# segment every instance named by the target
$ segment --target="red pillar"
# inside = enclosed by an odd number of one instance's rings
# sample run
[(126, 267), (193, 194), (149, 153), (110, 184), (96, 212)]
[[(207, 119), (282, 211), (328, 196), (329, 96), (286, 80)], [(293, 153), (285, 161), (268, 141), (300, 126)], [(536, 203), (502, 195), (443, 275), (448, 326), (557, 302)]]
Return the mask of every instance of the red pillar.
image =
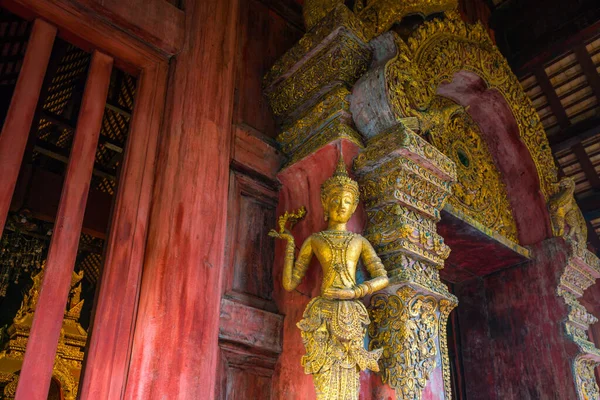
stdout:
[(46, 70), (50, 57), (56, 33), (56, 28), (42, 20), (37, 19), (34, 23), (23, 62), (8, 112), (0, 136), (0, 238), (2, 234), (16, 183), (34, 115), (38, 101)]
[(91, 334), (79, 396), (81, 400), (119, 399), (123, 393), (127, 371), (131, 341), (146, 242), (151, 193), (153, 185), (158, 134), (164, 108), (167, 68), (166, 64), (152, 67), (143, 71), (138, 83), (133, 118), (120, 179), (119, 189), (115, 203), (110, 232)]
[(96, 51), (93, 55), (66, 174), (56, 221), (47, 259), (46, 268), (27, 346), (16, 395), (16, 400), (41, 400), (46, 399), (50, 385), (54, 361), (75, 262), (99, 136), (110, 79), (113, 62), (112, 58)]
[(173, 66), (167, 103), (165, 130), (161, 139), (146, 255), (125, 399), (188, 399), (201, 400), (214, 398), (217, 375), (219, 314), (225, 245), (227, 194), (228, 189), (234, 80), (234, 62), (238, 0), (189, 0), (184, 3), (187, 29), (185, 43)]

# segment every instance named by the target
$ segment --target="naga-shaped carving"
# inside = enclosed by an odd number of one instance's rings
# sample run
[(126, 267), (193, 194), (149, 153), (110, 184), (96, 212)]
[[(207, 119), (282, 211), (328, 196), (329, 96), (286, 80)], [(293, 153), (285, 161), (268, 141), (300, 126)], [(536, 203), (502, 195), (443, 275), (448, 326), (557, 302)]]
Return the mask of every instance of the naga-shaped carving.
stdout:
[(574, 198), (575, 182), (572, 178), (564, 177), (557, 185), (558, 191), (550, 200), (548, 205), (550, 213), (553, 230), (555, 235), (571, 239), (580, 246), (585, 247), (587, 240), (587, 227), (586, 222)]

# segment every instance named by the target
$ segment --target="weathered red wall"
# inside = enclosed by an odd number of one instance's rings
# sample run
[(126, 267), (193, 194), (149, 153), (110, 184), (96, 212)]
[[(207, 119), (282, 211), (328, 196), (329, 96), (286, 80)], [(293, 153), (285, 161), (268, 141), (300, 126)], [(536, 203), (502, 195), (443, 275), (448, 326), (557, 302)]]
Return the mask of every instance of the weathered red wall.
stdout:
[(549, 239), (532, 247), (534, 259), (529, 262), (486, 277), (455, 285), (455, 292), (460, 302), (458, 311), (466, 392), (469, 399), (516, 399), (577, 399), (571, 369), (571, 361), (577, 352), (576, 345), (565, 336), (563, 323), (568, 312), (563, 300), (557, 296), (556, 291), (566, 258), (566, 247), (562, 239)]

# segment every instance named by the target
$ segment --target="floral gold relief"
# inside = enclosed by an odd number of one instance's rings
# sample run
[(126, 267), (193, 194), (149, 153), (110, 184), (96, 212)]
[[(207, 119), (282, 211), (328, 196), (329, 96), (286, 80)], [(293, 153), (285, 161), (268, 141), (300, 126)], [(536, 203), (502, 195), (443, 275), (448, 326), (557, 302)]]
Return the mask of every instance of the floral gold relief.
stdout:
[[(453, 160), (457, 170), (457, 181), (453, 187), (453, 193), (448, 202), (455, 208), (470, 216), (483, 225), (518, 244), (516, 224), (513, 217), (512, 208), (508, 200), (506, 188), (496, 167), (487, 145), (482, 138), (479, 126), (475, 122), (468, 113), (461, 109), (449, 117), (442, 129), (433, 129), (429, 131), (431, 143)], [(438, 96), (433, 100), (432, 109), (444, 109), (454, 104), (452, 101)]]

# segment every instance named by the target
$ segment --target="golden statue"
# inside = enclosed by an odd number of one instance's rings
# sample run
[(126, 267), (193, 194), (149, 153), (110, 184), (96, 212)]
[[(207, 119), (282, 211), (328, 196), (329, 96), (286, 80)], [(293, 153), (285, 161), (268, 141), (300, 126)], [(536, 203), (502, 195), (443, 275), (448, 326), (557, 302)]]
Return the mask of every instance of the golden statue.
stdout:
[(564, 177), (557, 185), (559, 190), (550, 200), (548, 204), (554, 231), (556, 236), (564, 236), (571, 239), (579, 246), (586, 249), (587, 239), (587, 225), (579, 207), (574, 199), (575, 182), (572, 178)]
[[(386, 271), (371, 244), (362, 236), (347, 230), (346, 225), (356, 209), (359, 199), (358, 183), (348, 176), (342, 156), (333, 175), (321, 187), (321, 198), (328, 226), (327, 230), (313, 234), (304, 241), (294, 264), (295, 239), (285, 227), (288, 217), (294, 223), (305, 215), (303, 207), (297, 212), (284, 214), (279, 221), (279, 232), (272, 230), (270, 235), (287, 241), (283, 273), (283, 287), (288, 291), (294, 290), (300, 283), (305, 274), (314, 252), (323, 269), (323, 278), (321, 286), (321, 295), (311, 300), (307, 306), (302, 320), (298, 323), (306, 350), (301, 362), (306, 373), (313, 375), (318, 400), (358, 400), (359, 386), (359, 371), (367, 369), (379, 371), (378, 362), (382, 349), (367, 351), (364, 347), (364, 338), (370, 321), (366, 308), (359, 299), (387, 286), (388, 280)], [(356, 271), (359, 257), (373, 279), (360, 284), (356, 282)]]

